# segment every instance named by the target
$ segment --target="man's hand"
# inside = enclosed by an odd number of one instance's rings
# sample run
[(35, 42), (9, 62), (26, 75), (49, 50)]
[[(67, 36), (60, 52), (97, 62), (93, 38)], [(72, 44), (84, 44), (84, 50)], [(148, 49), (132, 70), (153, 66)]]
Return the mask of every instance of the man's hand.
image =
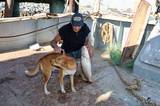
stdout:
[(51, 42), (51, 45), (53, 49), (54, 47), (54, 51), (58, 53), (61, 53), (63, 51), (64, 53), (64, 50), (57, 45), (59, 42), (62, 42), (61, 38), (58, 32), (57, 35), (55, 37)]

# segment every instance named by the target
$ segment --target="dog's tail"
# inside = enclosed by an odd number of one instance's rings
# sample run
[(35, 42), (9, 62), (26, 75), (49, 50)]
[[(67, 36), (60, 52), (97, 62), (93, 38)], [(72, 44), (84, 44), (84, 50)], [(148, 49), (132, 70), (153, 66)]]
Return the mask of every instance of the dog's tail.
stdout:
[(39, 71), (40, 64), (36, 64), (38, 65), (34, 68), (25, 70), (25, 74), (28, 76), (35, 76)]

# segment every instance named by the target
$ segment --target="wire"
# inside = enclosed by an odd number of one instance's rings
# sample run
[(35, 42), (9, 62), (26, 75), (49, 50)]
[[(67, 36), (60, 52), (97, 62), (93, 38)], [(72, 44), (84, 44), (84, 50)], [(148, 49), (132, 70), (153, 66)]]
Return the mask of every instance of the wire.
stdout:
[(21, 34), (19, 34), (12, 36), (0, 36), (0, 38), (9, 38), (18, 37), (26, 35), (37, 32), (48, 29), (49, 28), (56, 26), (60, 24), (67, 23), (65, 22), (69, 22), (71, 21), (67, 21), (59, 23), (43, 28), (39, 29), (25, 33)]

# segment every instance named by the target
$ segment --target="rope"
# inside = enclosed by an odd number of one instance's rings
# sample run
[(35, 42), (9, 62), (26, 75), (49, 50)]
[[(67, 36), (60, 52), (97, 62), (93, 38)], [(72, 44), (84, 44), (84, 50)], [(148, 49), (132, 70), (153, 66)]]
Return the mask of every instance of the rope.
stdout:
[[(153, 102), (150, 97), (146, 98), (138, 94), (137, 91), (140, 91), (141, 87), (141, 83), (140, 80), (136, 79), (133, 80), (132, 83), (130, 83), (126, 80), (123, 78), (118, 69), (116, 65), (117, 64), (115, 64), (111, 61), (108, 62), (112, 65), (110, 66), (113, 66), (118, 76), (122, 82), (123, 83), (126, 85), (126, 89), (135, 97), (141, 102), (143, 106), (157, 106), (156, 103)], [(104, 44), (109, 43), (107, 44), (112, 44), (113, 36), (113, 26), (110, 26), (113, 24), (111, 24), (107, 22), (103, 24), (101, 33), (101, 37)]]
[(113, 36), (113, 25), (110, 23), (107, 22), (102, 25), (101, 37), (104, 44), (108, 43), (106, 44), (112, 44)]
[(114, 68), (118, 76), (122, 82), (123, 83), (127, 86), (126, 88), (133, 96), (137, 98), (137, 100), (139, 100), (142, 104), (144, 106), (159, 106), (154, 102), (152, 101), (150, 97), (146, 98), (145, 97), (138, 94), (137, 91), (140, 91), (141, 87), (141, 85), (140, 80), (136, 79), (133, 80), (132, 83), (130, 83), (122, 77), (122, 76), (119, 71), (117, 67), (113, 62), (109, 61), (109, 62)]

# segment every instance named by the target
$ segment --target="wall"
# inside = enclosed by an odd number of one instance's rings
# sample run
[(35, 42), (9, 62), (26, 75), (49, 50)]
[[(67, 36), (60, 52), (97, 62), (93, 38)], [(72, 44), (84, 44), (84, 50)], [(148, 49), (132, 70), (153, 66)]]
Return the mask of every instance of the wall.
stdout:
[[(101, 40), (101, 33), (102, 29), (101, 28), (104, 23), (108, 22), (112, 24), (113, 24), (114, 30), (114, 41), (118, 42), (116, 43), (118, 44), (122, 47), (120, 48), (123, 48), (127, 39), (128, 34), (130, 29), (130, 24), (131, 26), (132, 20), (130, 19), (125, 19), (115, 18), (101, 17), (103, 18), (99, 18), (97, 23), (95, 37), (96, 37), (95, 42), (95, 46), (98, 48), (102, 48), (100, 49), (104, 50), (106, 49), (108, 45), (106, 44), (105, 46)], [(150, 22), (148, 22), (148, 24), (145, 30), (141, 44), (142, 45), (143, 45), (146, 39), (149, 35), (152, 30), (152, 29), (154, 25), (154, 23)]]
[[(54, 37), (56, 33), (58, 28), (67, 23), (70, 22), (70, 15), (66, 15), (62, 16), (60, 15), (49, 19), (45, 18), (39, 18), (37, 19), (32, 17), (24, 18), (10, 18), (0, 19), (0, 53), (1, 52), (18, 49), (28, 48), (29, 46), (35, 43), (41, 43), (39, 44), (45, 43), (51, 41)], [(97, 19), (96, 30), (94, 34), (95, 40), (95, 47), (98, 48), (102, 49), (106, 49), (107, 45), (104, 45), (100, 37), (101, 31), (101, 27), (105, 22), (109, 22), (113, 24), (114, 26), (114, 32), (116, 40), (121, 46), (124, 46), (124, 42), (126, 41), (130, 27), (132, 20), (108, 18), (104, 17)], [(142, 41), (143, 43), (150, 33), (154, 25), (155, 24), (149, 23), (148, 24), (145, 31), (143, 41)], [(45, 27), (50, 27), (50, 28), (33, 33), (32, 33), (18, 37), (6, 38), (1, 38), (3, 36), (13, 36), (26, 33), (29, 32), (44, 28), (47, 28)], [(92, 24), (93, 20), (90, 18), (84, 21), (86, 22), (90, 29), (92, 28)], [(58, 24), (59, 23), (63, 23), (59, 25), (58, 26), (55, 24)], [(53, 26), (54, 27), (51, 27), (49, 26)], [(55, 26), (52, 25), (56, 25), (57, 26)]]
[[(36, 43), (40, 43), (40, 44), (48, 42), (52, 40), (56, 34), (57, 30), (61, 25), (58, 25), (59, 22), (63, 22), (64, 25), (70, 21), (70, 16), (57, 16), (55, 17), (50, 19), (44, 18), (35, 19), (29, 18), (5, 18), (0, 20), (0, 52), (2, 52), (12, 50), (27, 48), (31, 45)], [(20, 34), (24, 34), (30, 32), (41, 29), (42, 29), (45, 28), (47, 29), (36, 32), (28, 34), (21, 36), (19, 36)], [(11, 38), (1, 38), (3, 37), (12, 37)], [(13, 37), (10, 36), (16, 36), (17, 34), (18, 36), (19, 37)], [(49, 27), (47, 28), (46, 27)]]

